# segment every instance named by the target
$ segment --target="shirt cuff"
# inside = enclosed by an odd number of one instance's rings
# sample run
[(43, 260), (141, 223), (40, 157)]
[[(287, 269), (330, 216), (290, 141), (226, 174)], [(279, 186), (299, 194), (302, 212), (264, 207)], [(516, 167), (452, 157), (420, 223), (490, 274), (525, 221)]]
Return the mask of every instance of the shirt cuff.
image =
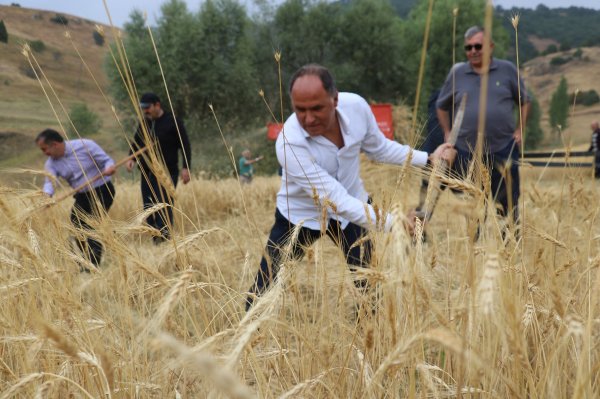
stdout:
[(412, 159), (412, 165), (417, 166), (425, 166), (427, 162), (429, 154), (426, 152), (418, 150), (413, 150)]

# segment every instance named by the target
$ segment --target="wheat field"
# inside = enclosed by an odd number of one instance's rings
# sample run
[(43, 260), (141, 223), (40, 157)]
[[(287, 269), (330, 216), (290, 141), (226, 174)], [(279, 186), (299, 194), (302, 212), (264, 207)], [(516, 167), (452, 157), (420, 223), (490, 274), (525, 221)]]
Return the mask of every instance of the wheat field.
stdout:
[[(494, 217), (483, 218), (478, 240), (472, 240), (474, 221), (493, 206), (477, 188), (460, 196), (444, 192), (427, 230), (427, 242), (415, 241), (399, 226), (389, 234), (373, 233), (375, 252), (371, 269), (350, 274), (338, 249), (326, 238), (317, 241), (302, 261), (285, 262), (277, 283), (246, 315), (243, 308), (245, 294), (255, 274), (273, 218), (275, 194), (279, 186), (278, 177), (260, 177), (244, 188), (236, 180), (206, 180), (196, 175), (189, 185), (177, 187), (176, 211), (177, 231), (172, 241), (154, 246), (142, 212), (138, 183), (118, 180), (115, 204), (96, 229), (107, 250), (99, 271), (80, 274), (79, 265), (85, 262), (70, 240), (75, 233), (68, 221), (71, 198), (47, 208), (39, 191), (1, 187), (0, 206), (0, 293), (3, 297), (0, 316), (0, 398), (19, 397), (54, 398), (227, 398), (441, 398), (445, 397), (504, 398), (589, 398), (599, 396), (598, 303), (599, 268), (598, 188), (588, 170), (554, 171), (523, 169), (524, 225), (522, 236), (502, 235), (501, 221)], [(416, 204), (420, 179), (417, 169), (377, 165), (364, 161), (362, 173), (376, 203), (400, 216)], [(356, 291), (351, 279), (368, 277), (372, 287), (368, 295)]]

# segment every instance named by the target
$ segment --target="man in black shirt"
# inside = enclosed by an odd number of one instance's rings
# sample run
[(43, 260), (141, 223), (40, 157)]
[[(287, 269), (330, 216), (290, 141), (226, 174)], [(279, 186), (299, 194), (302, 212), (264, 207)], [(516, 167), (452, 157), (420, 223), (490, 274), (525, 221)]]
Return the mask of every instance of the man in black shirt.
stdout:
[[(136, 159), (142, 173), (141, 188), (144, 210), (163, 202), (167, 207), (150, 215), (147, 220), (148, 224), (160, 231), (161, 236), (154, 237), (154, 242), (158, 243), (170, 238), (170, 230), (173, 224), (173, 197), (179, 174), (179, 150), (183, 151), (183, 166), (181, 170), (181, 177), (184, 184), (190, 182), (191, 146), (183, 122), (175, 118), (172, 113), (163, 109), (159, 97), (153, 93), (144, 93), (140, 99), (140, 106), (145, 116), (145, 126), (139, 125), (131, 145), (130, 154), (144, 147), (148, 147), (148, 151)], [(134, 161), (130, 160), (126, 165), (129, 172), (133, 169)]]

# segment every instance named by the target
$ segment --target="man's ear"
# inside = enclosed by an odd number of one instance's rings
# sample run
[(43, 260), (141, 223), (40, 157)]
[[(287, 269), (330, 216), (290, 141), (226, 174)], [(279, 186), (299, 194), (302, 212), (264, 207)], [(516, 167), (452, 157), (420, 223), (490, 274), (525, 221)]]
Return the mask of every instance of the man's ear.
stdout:
[(338, 93), (337, 90), (333, 98), (334, 102), (334, 106), (337, 107), (338, 103)]

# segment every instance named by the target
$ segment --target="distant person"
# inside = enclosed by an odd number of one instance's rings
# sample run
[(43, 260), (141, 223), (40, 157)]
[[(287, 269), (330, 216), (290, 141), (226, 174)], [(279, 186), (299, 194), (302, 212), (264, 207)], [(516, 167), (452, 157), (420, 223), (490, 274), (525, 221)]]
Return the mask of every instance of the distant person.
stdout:
[[(99, 266), (103, 252), (103, 244), (92, 238), (85, 232), (93, 229), (85, 219), (94, 218), (99, 218), (111, 208), (115, 194), (115, 190), (110, 177), (115, 171), (114, 161), (100, 146), (90, 139), (78, 139), (65, 141), (59, 133), (52, 129), (47, 129), (38, 134), (35, 140), (36, 144), (48, 158), (45, 164), (46, 171), (56, 178), (63, 178), (73, 189), (84, 186), (74, 194), (75, 202), (71, 211), (70, 219), (75, 227), (84, 230), (84, 234), (87, 238), (77, 238), (76, 243), (86, 258), (95, 266)], [(55, 191), (52, 180), (47, 177), (43, 187), (43, 192), (49, 196), (53, 196)]]
[(242, 183), (247, 184), (251, 183), (253, 179), (254, 170), (253, 165), (264, 158), (261, 156), (253, 158), (250, 149), (245, 149), (241, 154), (238, 165), (239, 171), (238, 170), (240, 180)]
[[(153, 237), (154, 243), (159, 243), (171, 237), (171, 231), (174, 221), (172, 208), (173, 204), (172, 193), (177, 184), (180, 175), (184, 185), (190, 181), (191, 149), (190, 142), (183, 122), (175, 118), (172, 113), (163, 109), (159, 97), (153, 93), (144, 93), (140, 99), (140, 105), (145, 117), (145, 129), (139, 125), (131, 145), (130, 155), (136, 151), (145, 147), (149, 147), (149, 151), (136, 158), (141, 171), (141, 190), (144, 209), (150, 208), (158, 204), (166, 204), (166, 208), (160, 210), (150, 215), (147, 220), (148, 224), (160, 232), (160, 236)], [(179, 151), (183, 152), (183, 165), (179, 173)], [(130, 172), (133, 168), (135, 161), (131, 160), (125, 165)]]
[[(523, 137), (520, 126), (515, 119), (515, 109), (521, 104), (522, 126), (526, 124), (530, 103), (524, 83), (518, 76), (517, 68), (510, 62), (492, 57), (494, 43), (490, 40), (489, 69), (489, 77), (483, 150), (483, 159), (491, 177), (492, 195), (502, 208), (501, 214), (508, 217), (512, 213), (515, 223), (518, 219), (518, 203), (520, 192), (518, 161), (520, 151), (518, 147)], [(467, 95), (466, 108), (456, 143), (457, 157), (454, 163), (454, 171), (464, 175), (473, 156), (478, 134), (478, 123), (481, 83), (481, 78), (484, 73), (484, 31), (482, 27), (474, 26), (467, 30), (464, 36), (464, 46), (467, 62), (458, 63), (452, 67), (442, 88), (436, 103), (438, 120), (447, 142), (451, 131), (451, 114), (456, 115), (463, 96)], [(510, 187), (502, 174), (503, 166), (510, 161)]]
[[(379, 228), (388, 232), (395, 223), (391, 214), (383, 213), (372, 206), (360, 176), (360, 152), (365, 153), (371, 159), (385, 163), (402, 164), (409, 158), (414, 165), (423, 166), (430, 160), (445, 159), (451, 151), (450, 144), (442, 144), (431, 154), (419, 151), (385, 138), (367, 102), (361, 97), (352, 93), (338, 93), (333, 77), (326, 67), (310, 63), (298, 69), (290, 80), (289, 91), (294, 112), (285, 123), (285, 127), (276, 142), (277, 157), (283, 169), (281, 187), (277, 195), (274, 225), (271, 229), (264, 255), (246, 301), (246, 310), (250, 309), (256, 297), (264, 293), (276, 277), (284, 255), (284, 246), (291, 245), (290, 257), (301, 260), (307, 247), (324, 235), (329, 236), (342, 250), (351, 269), (358, 267), (368, 267), (371, 256), (371, 241), (365, 237), (370, 228)], [(366, 288), (366, 281), (356, 281), (357, 288)], [(295, 237), (295, 241), (289, 243), (290, 237)]]
[(594, 162), (595, 171), (594, 175), (596, 179), (600, 179), (600, 126), (598, 121), (593, 121), (591, 125), (592, 133), (591, 140), (591, 144), (588, 150), (595, 153)]

